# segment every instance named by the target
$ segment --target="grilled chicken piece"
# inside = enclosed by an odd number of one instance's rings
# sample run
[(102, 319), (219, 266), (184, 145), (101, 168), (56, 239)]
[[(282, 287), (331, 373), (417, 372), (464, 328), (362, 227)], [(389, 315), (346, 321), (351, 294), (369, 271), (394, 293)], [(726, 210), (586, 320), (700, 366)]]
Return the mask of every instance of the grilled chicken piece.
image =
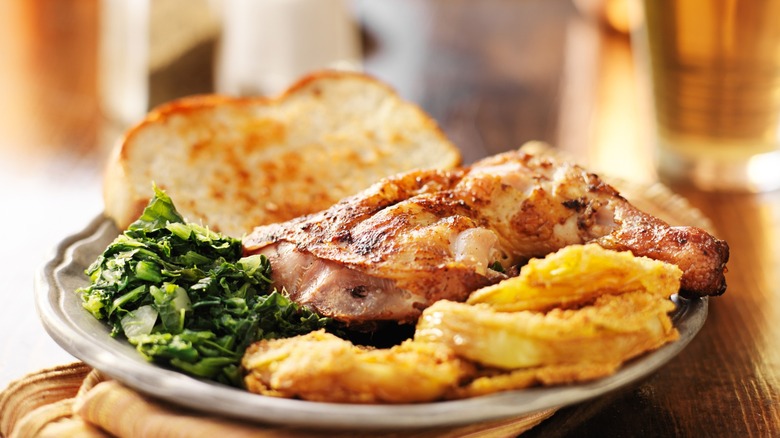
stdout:
[(638, 256), (646, 256), (678, 265), (683, 272), (681, 294), (688, 296), (719, 295), (725, 291), (725, 266), (728, 259), (728, 245), (698, 228), (672, 226), (637, 209), (598, 177), (576, 165), (556, 161), (551, 157), (513, 151), (483, 159), (469, 167), (450, 170), (418, 170), (385, 179), (356, 195), (345, 199), (327, 210), (281, 223), (257, 227), (244, 241), (246, 254), (264, 253), (271, 261), (275, 286), (286, 291), (293, 300), (329, 317), (356, 326), (382, 321), (415, 322), (424, 308), (441, 299), (463, 301), (474, 290), (505, 278), (530, 258), (542, 257), (567, 245), (594, 242), (611, 249), (629, 250)]

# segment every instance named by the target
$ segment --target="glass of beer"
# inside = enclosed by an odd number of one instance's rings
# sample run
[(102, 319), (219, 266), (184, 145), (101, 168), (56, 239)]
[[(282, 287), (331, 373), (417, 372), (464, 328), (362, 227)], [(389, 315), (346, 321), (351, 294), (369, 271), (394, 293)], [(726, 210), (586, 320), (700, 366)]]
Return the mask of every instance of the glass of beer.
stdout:
[(649, 100), (653, 103), (654, 129), (659, 177), (664, 181), (675, 184), (688, 184), (707, 191), (761, 192), (780, 188), (780, 0), (630, 0), (638, 24), (633, 33), (633, 42), (640, 72), (644, 73), (651, 94)]

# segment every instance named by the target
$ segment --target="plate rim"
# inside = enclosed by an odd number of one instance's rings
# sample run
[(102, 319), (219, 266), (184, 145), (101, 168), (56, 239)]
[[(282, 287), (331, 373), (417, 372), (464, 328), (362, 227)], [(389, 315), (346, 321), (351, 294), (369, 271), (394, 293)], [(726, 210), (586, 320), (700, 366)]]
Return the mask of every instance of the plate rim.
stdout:
[[(85, 327), (78, 327), (63, 306), (79, 296), (73, 291), (63, 290), (59, 276), (68, 274), (67, 269), (73, 269), (74, 255), (80, 248), (112, 231), (119, 233), (112, 221), (100, 213), (82, 230), (63, 239), (36, 274), (35, 285), (35, 303), (38, 316), (48, 334), (67, 352), (108, 376), (142, 393), (176, 405), (213, 415), (259, 423), (320, 428), (395, 429), (462, 425), (517, 416), (527, 415), (576, 403), (600, 396), (649, 376), (680, 353), (704, 326), (708, 311), (708, 297), (690, 300), (678, 297), (674, 323), (680, 334), (679, 339), (623, 364), (616, 373), (598, 380), (570, 385), (532, 388), (502, 392), (468, 399), (399, 405), (327, 403), (269, 397), (202, 380), (144, 361), (134, 349), (137, 358), (130, 357), (110, 342), (127, 343), (107, 336), (103, 343), (98, 336), (107, 335), (108, 329), (104, 322), (95, 320), (106, 328), (103, 334), (87, 333)], [(92, 336), (94, 342), (84, 336)]]

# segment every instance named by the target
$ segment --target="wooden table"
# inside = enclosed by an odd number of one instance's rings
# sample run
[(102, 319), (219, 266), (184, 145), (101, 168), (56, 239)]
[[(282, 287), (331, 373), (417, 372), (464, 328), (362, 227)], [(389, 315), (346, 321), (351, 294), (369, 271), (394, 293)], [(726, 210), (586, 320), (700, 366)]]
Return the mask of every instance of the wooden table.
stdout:
[[(366, 31), (366, 70), (382, 78), (433, 115), (463, 151), (465, 162), (517, 146), (528, 140), (546, 140), (594, 169), (642, 183), (655, 180), (640, 97), (636, 92), (628, 37), (581, 17), (569, 2), (562, 0), (403, 0), (367, 0), (354, 3)], [(2, 245), (0, 251), (0, 387), (30, 371), (74, 360), (47, 337), (36, 316), (32, 298), (33, 275), (58, 241), (81, 227), (102, 209), (100, 181), (102, 163), (118, 131), (101, 113), (98, 95), (98, 8), (95, 0), (66, 2), (37, 0), (26, 2), (3, 2), (0, 6), (0, 184)], [(674, 187), (712, 220), (717, 234), (731, 246), (727, 294), (710, 301), (710, 313), (704, 329), (682, 353), (649, 378), (619, 392), (563, 409), (526, 436), (780, 436), (780, 196), (778, 192), (758, 195), (710, 194)], [(160, 81), (156, 92), (174, 97), (173, 81)]]

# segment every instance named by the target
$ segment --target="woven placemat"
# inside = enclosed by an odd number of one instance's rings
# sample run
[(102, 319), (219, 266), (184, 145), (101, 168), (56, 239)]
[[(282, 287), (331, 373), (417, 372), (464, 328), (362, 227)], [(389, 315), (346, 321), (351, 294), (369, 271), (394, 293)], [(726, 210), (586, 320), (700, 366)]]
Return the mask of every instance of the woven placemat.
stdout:
[(463, 437), (498, 438), (515, 437), (529, 430), (553, 414), (553, 409), (525, 416), (464, 426), (415, 430), (361, 432), (332, 430), (310, 430), (274, 425), (260, 425), (240, 422), (176, 407), (145, 397), (80, 362), (37, 371), (12, 383), (0, 394), (0, 434), (7, 438), (50, 437), (117, 437), (121, 438), (190, 437), (241, 437), (294, 438), (315, 437), (355, 438), (366, 436), (381, 438), (448, 438)]

